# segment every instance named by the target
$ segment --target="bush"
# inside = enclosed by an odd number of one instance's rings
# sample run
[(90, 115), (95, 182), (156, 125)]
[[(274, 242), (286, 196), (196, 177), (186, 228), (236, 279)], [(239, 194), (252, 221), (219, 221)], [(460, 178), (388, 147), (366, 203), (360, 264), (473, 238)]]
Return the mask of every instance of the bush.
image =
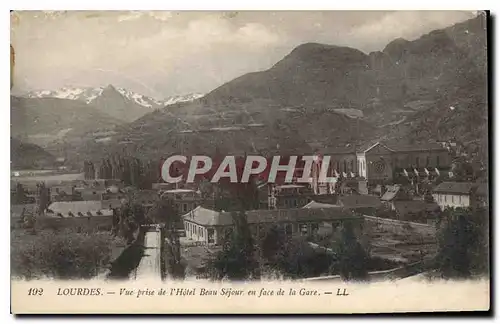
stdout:
[(28, 235), (23, 231), (12, 233), (11, 242), (11, 276), (27, 280), (47, 277), (55, 279), (90, 279), (105, 270), (111, 260), (113, 247), (123, 243), (121, 239), (113, 237), (110, 233), (103, 232), (85, 233), (72, 230), (63, 230), (57, 233), (49, 230), (40, 231), (35, 235)]
[(294, 279), (301, 278), (317, 277), (322, 275), (329, 274), (329, 270), (334, 260), (332, 255), (322, 249), (315, 249), (308, 244), (303, 238), (298, 237), (292, 239), (286, 243), (282, 252), (278, 254), (276, 267), (283, 273), (285, 277)]
[(489, 231), (488, 216), (488, 211), (484, 209), (475, 210), (471, 208), (456, 208), (454, 209), (446, 209), (442, 216), (444, 223), (439, 233), (439, 249), (436, 259), (439, 274), (444, 278), (467, 278), (476, 275), (485, 275), (489, 273), (489, 240), (488, 235)]

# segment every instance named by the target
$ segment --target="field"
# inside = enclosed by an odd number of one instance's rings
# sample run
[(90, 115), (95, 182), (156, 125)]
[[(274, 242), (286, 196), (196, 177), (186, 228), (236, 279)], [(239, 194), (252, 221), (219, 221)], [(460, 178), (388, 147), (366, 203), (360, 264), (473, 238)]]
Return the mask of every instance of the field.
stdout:
[(410, 225), (390, 226), (386, 224), (382, 224), (372, 221), (366, 221), (365, 234), (370, 243), (370, 252), (372, 256), (376, 256), (388, 260), (400, 263), (407, 264), (420, 261), (424, 258), (435, 255), (437, 251), (436, 233), (434, 227), (422, 225), (423, 230), (417, 230)]

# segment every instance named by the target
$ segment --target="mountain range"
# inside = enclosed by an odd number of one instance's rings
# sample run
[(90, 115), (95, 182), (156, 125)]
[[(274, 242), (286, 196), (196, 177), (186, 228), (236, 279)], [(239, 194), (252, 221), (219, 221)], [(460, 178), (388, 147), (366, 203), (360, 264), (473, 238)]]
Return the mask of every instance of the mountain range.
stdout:
[[(57, 147), (66, 151), (78, 147), (78, 158), (96, 158), (104, 152), (127, 152), (155, 159), (174, 153), (195, 154), (296, 153), (303, 154), (317, 150), (344, 149), (377, 139), (402, 142), (457, 141), (487, 148), (487, 36), (485, 15), (480, 15), (475, 18), (447, 28), (433, 31), (415, 40), (395, 39), (382, 50), (366, 54), (354, 48), (314, 43), (301, 44), (268, 70), (246, 74), (222, 85), (204, 96), (191, 101), (174, 103), (166, 109), (153, 110), (135, 119), (135, 113), (127, 117), (132, 122), (126, 123), (115, 120), (127, 113), (130, 100), (113, 88), (107, 93), (106, 89), (88, 104), (99, 103), (92, 114), (105, 113), (112, 119), (105, 119), (104, 124), (115, 125), (106, 140), (96, 140), (93, 136), (81, 137), (81, 146), (70, 143)], [(149, 108), (142, 106), (142, 113)]]
[(28, 142), (45, 146), (53, 142), (67, 138), (77, 137), (97, 131), (111, 130), (117, 125), (130, 122), (148, 113), (174, 103), (194, 100), (202, 96), (201, 94), (193, 94), (171, 97), (161, 101), (121, 88), (115, 88), (112, 84), (106, 87), (90, 88), (64, 88), (52, 91), (46, 90), (30, 92), (23, 96), (11, 96), (11, 134)]
[[(33, 98), (54, 98), (76, 100), (85, 101), (88, 105), (107, 93), (112, 93), (116, 91), (122, 95), (126, 99), (135, 103), (140, 106), (151, 109), (156, 109), (179, 102), (191, 101), (203, 96), (203, 94), (196, 93), (184, 95), (179, 95), (166, 98), (162, 100), (158, 100), (123, 88), (118, 87), (114, 88), (111, 84), (106, 87), (65, 87), (55, 90), (41, 90), (28, 92), (24, 97)], [(118, 115), (117, 118), (123, 118), (127, 119), (127, 116)]]

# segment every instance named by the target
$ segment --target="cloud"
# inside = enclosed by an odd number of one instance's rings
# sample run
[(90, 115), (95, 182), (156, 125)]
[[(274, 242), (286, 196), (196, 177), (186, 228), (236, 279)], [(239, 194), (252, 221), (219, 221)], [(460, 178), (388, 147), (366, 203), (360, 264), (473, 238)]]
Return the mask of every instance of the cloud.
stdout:
[(210, 46), (218, 44), (231, 44), (237, 46), (245, 45), (249, 51), (256, 48), (254, 47), (267, 46), (280, 41), (280, 37), (268, 29), (264, 25), (257, 23), (247, 23), (239, 27), (234, 27), (228, 20), (215, 17), (211, 17), (206, 19), (202, 19), (190, 22), (187, 29), (181, 33), (186, 42), (201, 46)]
[(23, 81), (16, 84), (25, 89), (52, 89), (64, 86), (79, 85), (101, 86), (110, 83), (149, 95), (158, 96), (158, 92), (165, 96), (194, 92), (208, 91), (242, 74), (269, 68), (291, 51), (294, 47), (306, 42), (318, 42), (355, 47), (366, 52), (383, 49), (386, 44), (398, 37), (413, 39), (436, 28), (442, 28), (473, 17), (473, 12), (437, 12), (419, 11), (383, 12), (379, 11), (363, 12), (348, 11), (344, 12), (327, 11), (323, 12), (240, 12), (236, 13), (206, 12), (135, 11), (109, 12), (102, 11), (66, 12), (31, 12), (17, 12), (18, 24), (12, 24), (11, 39), (17, 54), (16, 77)]
[(139, 19), (143, 17), (150, 17), (156, 20), (162, 21), (166, 21), (170, 20), (173, 16), (171, 12), (167, 11), (131, 11), (126, 13), (125, 13), (118, 16), (117, 20), (120, 22), (127, 21), (134, 21)]
[(418, 38), (423, 34), (435, 29), (445, 28), (458, 22), (475, 17), (475, 13), (470, 11), (462, 11), (458, 12), (448, 11), (398, 11), (384, 15), (381, 19), (374, 21), (352, 28), (348, 35), (350, 42), (362, 48), (373, 50), (375, 45), (386, 44), (397, 38), (404, 38), (411, 40)]

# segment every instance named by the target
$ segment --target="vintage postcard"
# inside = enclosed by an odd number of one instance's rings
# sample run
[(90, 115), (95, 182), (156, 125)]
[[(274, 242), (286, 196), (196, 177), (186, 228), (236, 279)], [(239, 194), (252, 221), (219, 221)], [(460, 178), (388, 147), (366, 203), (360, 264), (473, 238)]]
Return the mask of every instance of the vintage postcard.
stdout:
[(196, 11), (12, 11), (11, 16), (11, 175), (10, 179), (11, 307), (13, 314), (100, 313), (180, 314), (211, 313), (321, 313), (325, 314), (430, 312), (439, 311), (488, 311), (490, 307), (489, 153), (488, 104), (488, 12), (482, 11)]

